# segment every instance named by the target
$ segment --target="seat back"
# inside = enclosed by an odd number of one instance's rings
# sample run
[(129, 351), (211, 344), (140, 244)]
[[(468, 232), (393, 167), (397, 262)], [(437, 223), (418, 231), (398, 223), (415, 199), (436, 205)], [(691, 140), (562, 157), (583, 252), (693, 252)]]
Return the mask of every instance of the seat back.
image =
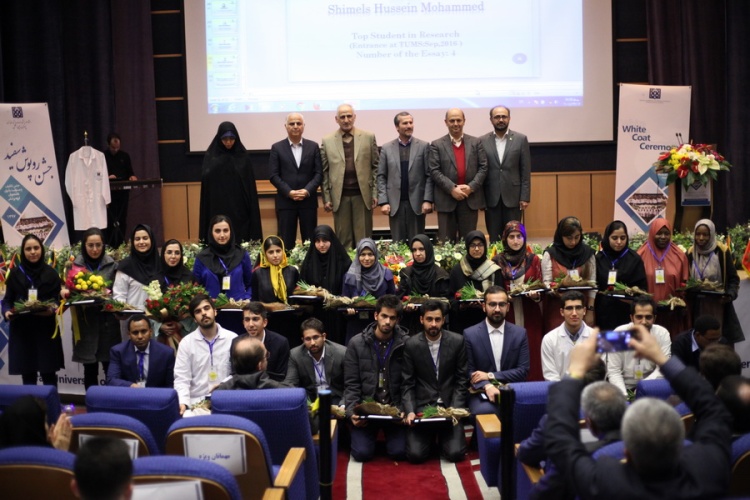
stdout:
[[(232, 415), (205, 415), (179, 420), (170, 427), (166, 441), (166, 453), (170, 455), (190, 456), (196, 458), (204, 451), (194, 446), (192, 450), (186, 448), (185, 437), (191, 435), (214, 436), (224, 436), (229, 435), (238, 436), (242, 440), (239, 444), (244, 448), (245, 458), (244, 472), (234, 473), (243, 499), (261, 499), (266, 489), (273, 486), (273, 474), (270, 451), (263, 432), (258, 425), (245, 418)], [(231, 452), (225, 450), (226, 456)]]
[(0, 413), (4, 410), (20, 397), (29, 395), (44, 400), (47, 407), (47, 420), (50, 425), (56, 422), (61, 412), (61, 408), (59, 396), (56, 387), (43, 385), (12, 385), (4, 384), (0, 386)]
[(7, 448), (0, 451), (0, 482), (3, 498), (14, 499), (56, 498), (64, 500), (76, 498), (69, 486), (74, 476), (73, 469), (75, 456), (71, 453), (48, 447), (27, 446)]
[(536, 381), (532, 382), (513, 383), (511, 385), (515, 392), (515, 403), (513, 413), (513, 443), (519, 443), (529, 437), (541, 418), (546, 412), (547, 396), (549, 388), (552, 383), (548, 381)]
[(665, 379), (654, 379), (652, 380), (640, 380), (637, 384), (635, 398), (637, 399), (645, 397), (652, 397), (664, 400), (668, 399), (671, 395), (675, 394), (669, 382)]
[(744, 497), (750, 495), (750, 434), (745, 434), (735, 440), (732, 444), (731, 465), (732, 469), (729, 495), (733, 497), (743, 496)]
[(92, 386), (86, 392), (86, 407), (88, 412), (107, 412), (130, 416), (140, 421), (149, 428), (159, 448), (163, 452), (166, 435), (170, 425), (180, 418), (178, 398), (175, 390), (166, 388), (139, 388), (104, 386)]
[(611, 457), (616, 459), (621, 460), (625, 458), (625, 450), (623, 441), (617, 441), (604, 446), (595, 451), (592, 455), (593, 459), (598, 459), (602, 457)]
[(104, 412), (96, 412), (72, 416), (70, 420), (73, 428), (71, 438), (70, 451), (75, 454), (79, 449), (81, 436), (106, 436), (129, 440), (136, 440), (138, 444), (136, 457), (141, 457), (161, 454), (160, 449), (151, 432), (146, 425), (130, 416)]
[(133, 478), (135, 485), (182, 481), (200, 481), (204, 500), (241, 500), (242, 496), (234, 476), (228, 470), (221, 466), (204, 460), (181, 456), (171, 456), (164, 455), (138, 458), (133, 463)]
[(262, 429), (269, 446), (273, 464), (280, 466), (290, 448), (298, 447), (305, 449), (304, 474), (305, 489), (308, 500), (319, 498), (319, 485), (318, 466), (312, 436), (306, 400), (306, 390), (299, 388), (257, 390), (215, 391), (212, 395), (212, 413), (236, 415), (253, 421)]

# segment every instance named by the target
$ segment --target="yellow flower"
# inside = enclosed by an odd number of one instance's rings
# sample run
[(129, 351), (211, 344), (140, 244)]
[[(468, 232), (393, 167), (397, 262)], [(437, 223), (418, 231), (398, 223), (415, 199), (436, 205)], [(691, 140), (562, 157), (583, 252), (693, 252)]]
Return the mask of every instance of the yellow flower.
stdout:
[(75, 287), (75, 289), (80, 290), (81, 290), (81, 286), (80, 284), (76, 284)]
[(75, 278), (80, 278), (82, 277), (84, 273), (80, 271), (75, 275)]
[(92, 285), (92, 288), (95, 290), (99, 290), (100, 286), (100, 285), (95, 283), (95, 284)]
[(85, 282), (82, 286), (81, 284), (81, 289), (85, 291), (86, 290), (88, 289), (88, 286)]

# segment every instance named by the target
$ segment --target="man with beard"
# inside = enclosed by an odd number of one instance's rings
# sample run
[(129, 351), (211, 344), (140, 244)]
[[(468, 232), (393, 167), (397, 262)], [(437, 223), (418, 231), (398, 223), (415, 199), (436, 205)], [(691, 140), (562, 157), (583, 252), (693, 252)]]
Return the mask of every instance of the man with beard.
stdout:
[(151, 323), (144, 315), (137, 314), (130, 317), (127, 322), (129, 335), (129, 340), (112, 347), (110, 351), (110, 361), (107, 372), (107, 385), (127, 387), (156, 387), (173, 388), (175, 356), (173, 349), (153, 339)]
[(448, 408), (463, 408), (466, 404), (467, 382), (467, 359), (464, 341), (461, 335), (442, 329), (445, 321), (446, 307), (442, 302), (431, 300), (423, 304), (420, 321), (424, 329), (422, 333), (409, 338), (406, 342), (404, 351), (402, 389), (402, 401), (406, 415), (405, 423), (411, 426), (407, 434), (407, 456), (411, 463), (421, 463), (429, 457), (431, 446), (437, 436), (443, 457), (450, 462), (457, 462), (463, 460), (466, 449), (463, 425), (453, 425), (454, 422), (414, 424), (417, 414), (429, 406)]
[(243, 323), (246, 333), (240, 334), (237, 338), (232, 341), (232, 353), (236, 343), (245, 338), (252, 337), (259, 339), (264, 345), (269, 355), (266, 369), (270, 378), (276, 381), (283, 381), (286, 375), (289, 359), (290, 348), (288, 340), (283, 336), (278, 333), (266, 329), (268, 322), (266, 309), (261, 302), (250, 302), (242, 307), (243, 319)]
[(330, 389), (332, 395), (331, 404), (338, 405), (342, 402), (344, 387), (344, 360), (346, 353), (345, 347), (327, 340), (325, 329), (322, 321), (316, 318), (309, 318), (301, 323), (302, 338), (303, 344), (292, 349), (290, 353), (288, 368), (284, 384), (289, 386), (305, 388), (311, 401), (315, 401), (319, 389)]
[(522, 211), (528, 207), (530, 199), (530, 179), (531, 165), (529, 144), (526, 135), (509, 129), (511, 111), (505, 106), (496, 106), (490, 110), (490, 120), (495, 130), (479, 138), (487, 155), (487, 175), (484, 183), (485, 203), (486, 201), (485, 220), (490, 242), (500, 241), (503, 229), (508, 222), (514, 220), (522, 220)]
[(189, 304), (189, 309), (199, 327), (181, 340), (176, 358), (174, 372), (174, 387), (178, 394), (181, 416), (189, 408), (205, 399), (220, 382), (231, 373), (230, 358), (230, 349), (236, 334), (223, 328), (215, 322), (216, 310), (209, 296), (204, 294), (196, 294)]
[(505, 321), (509, 305), (508, 295), (502, 287), (494, 285), (485, 290), (483, 308), (486, 315), (486, 320), (465, 330), (464, 335), (468, 360), (468, 372), (473, 389), (480, 389), (485, 392), (472, 395), (469, 399), (469, 407), (472, 414), (492, 414), (496, 412), (495, 400), (500, 390), (493, 385), (493, 381), (505, 383), (525, 381), (530, 367), (530, 363), (527, 334), (525, 329)]
[(349, 343), (345, 357), (344, 368), (345, 383), (344, 398), (347, 418), (351, 423), (351, 455), (357, 462), (365, 462), (373, 459), (378, 432), (382, 429), (385, 435), (387, 453), (392, 459), (399, 460), (405, 455), (405, 431), (399, 420), (366, 419), (355, 413), (355, 407), (369, 400), (401, 409), (401, 386), (404, 345), (409, 333), (398, 325), (402, 311), (402, 303), (396, 295), (386, 294), (378, 299), (375, 310), (375, 322), (370, 324), (360, 333), (354, 336)]

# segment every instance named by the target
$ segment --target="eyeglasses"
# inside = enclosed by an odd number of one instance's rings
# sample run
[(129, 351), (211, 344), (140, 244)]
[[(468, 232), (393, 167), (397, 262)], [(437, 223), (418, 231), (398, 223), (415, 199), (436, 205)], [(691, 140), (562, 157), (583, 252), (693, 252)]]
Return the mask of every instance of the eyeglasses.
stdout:
[(574, 306), (570, 305), (572, 306), (566, 306), (563, 308), (564, 310), (569, 312), (576, 311), (583, 311), (585, 308), (585, 306), (579, 305)]
[(507, 306), (509, 302), (488, 302), (490, 303), (486, 303), (486, 307), (490, 308), (491, 309), (499, 308), (503, 308)]
[(639, 320), (651, 321), (656, 317), (653, 315), (633, 315), (634, 319)]
[(468, 246), (472, 249), (477, 249), (484, 248), (485, 245), (481, 243), (473, 243)]

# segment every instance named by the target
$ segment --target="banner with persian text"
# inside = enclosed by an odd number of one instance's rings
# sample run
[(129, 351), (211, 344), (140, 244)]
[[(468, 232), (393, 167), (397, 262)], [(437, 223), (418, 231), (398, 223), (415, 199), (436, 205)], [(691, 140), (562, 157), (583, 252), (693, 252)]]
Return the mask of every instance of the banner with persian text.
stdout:
[(648, 232), (651, 220), (665, 216), (668, 197), (665, 174), (657, 174), (652, 166), (661, 153), (689, 138), (689, 126), (691, 86), (662, 86), (621, 84), (620, 89), (614, 219), (624, 221), (631, 235), (640, 232)]
[(23, 237), (30, 233), (37, 235), (48, 247), (59, 248), (69, 244), (58, 168), (54, 148), (47, 103), (23, 103), (19, 104), (0, 104), (0, 216), (5, 242), (11, 246), (19, 246)]

